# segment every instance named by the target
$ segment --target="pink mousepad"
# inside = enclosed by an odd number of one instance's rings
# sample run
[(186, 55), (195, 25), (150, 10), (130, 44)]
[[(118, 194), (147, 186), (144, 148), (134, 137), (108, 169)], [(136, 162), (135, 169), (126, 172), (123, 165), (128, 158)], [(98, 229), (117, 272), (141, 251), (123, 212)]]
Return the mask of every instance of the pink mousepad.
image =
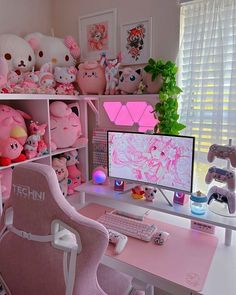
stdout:
[[(145, 218), (145, 222), (151, 224), (155, 223), (159, 230), (170, 232), (170, 237), (163, 246), (156, 245), (152, 242), (146, 242), (130, 237), (126, 246), (122, 253), (116, 256), (113, 255), (114, 246), (109, 245), (106, 254), (112, 256), (117, 259), (153, 274), (171, 281), (177, 284), (181, 285), (198, 292), (202, 290), (217, 246), (218, 239), (214, 236), (193, 230), (180, 227), (169, 224), (156, 220)], [(95, 220), (107, 211), (111, 211), (114, 209), (97, 204), (92, 203), (79, 210), (80, 213), (90, 218)]]

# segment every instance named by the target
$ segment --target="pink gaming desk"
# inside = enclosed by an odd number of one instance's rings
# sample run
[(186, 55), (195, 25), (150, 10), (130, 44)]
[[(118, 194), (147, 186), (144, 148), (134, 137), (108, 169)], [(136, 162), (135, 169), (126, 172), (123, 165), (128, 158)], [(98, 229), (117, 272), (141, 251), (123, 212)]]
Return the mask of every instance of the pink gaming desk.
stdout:
[[(176, 295), (191, 295), (200, 294), (204, 286), (208, 273), (217, 245), (218, 239), (214, 236), (166, 223), (159, 220), (146, 218), (145, 222), (158, 224), (157, 225), (160, 230), (168, 231), (171, 234), (169, 240), (162, 246), (158, 246), (151, 242), (147, 243), (130, 237), (124, 251), (119, 255), (113, 255), (114, 246), (109, 244), (103, 263), (127, 273), (142, 281), (154, 286), (161, 287), (168, 284), (168, 291)], [(92, 219), (96, 219), (105, 212), (113, 209), (97, 204), (92, 203), (79, 210), (80, 213)]]

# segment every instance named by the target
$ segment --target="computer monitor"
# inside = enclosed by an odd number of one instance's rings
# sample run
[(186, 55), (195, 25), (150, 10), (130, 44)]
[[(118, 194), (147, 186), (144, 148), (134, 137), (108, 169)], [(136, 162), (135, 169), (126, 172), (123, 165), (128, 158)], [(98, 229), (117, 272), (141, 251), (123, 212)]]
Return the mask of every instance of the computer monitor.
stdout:
[(115, 179), (128, 180), (133, 182), (146, 184), (169, 190), (187, 193), (192, 193), (193, 177), (194, 149), (195, 143), (195, 138), (188, 136), (182, 136), (158, 134), (154, 134), (135, 132), (111, 131), (107, 131), (108, 163), (108, 176)]

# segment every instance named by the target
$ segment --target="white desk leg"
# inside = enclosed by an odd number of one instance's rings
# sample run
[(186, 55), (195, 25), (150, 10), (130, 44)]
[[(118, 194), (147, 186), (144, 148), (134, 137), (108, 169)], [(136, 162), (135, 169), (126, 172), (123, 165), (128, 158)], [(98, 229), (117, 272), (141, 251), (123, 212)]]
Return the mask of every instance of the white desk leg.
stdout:
[(145, 291), (145, 295), (154, 295), (154, 288), (153, 286), (146, 283), (135, 278), (133, 278), (132, 283), (133, 288), (134, 286), (134, 291), (130, 295), (135, 294), (135, 290), (141, 290)]
[(230, 246), (231, 244), (232, 234), (232, 230), (230, 229), (225, 229), (225, 244), (226, 246)]
[(154, 295), (154, 286), (150, 285), (148, 285), (146, 290), (145, 295)]
[(85, 192), (80, 192), (79, 201), (80, 204), (83, 205), (85, 204)]

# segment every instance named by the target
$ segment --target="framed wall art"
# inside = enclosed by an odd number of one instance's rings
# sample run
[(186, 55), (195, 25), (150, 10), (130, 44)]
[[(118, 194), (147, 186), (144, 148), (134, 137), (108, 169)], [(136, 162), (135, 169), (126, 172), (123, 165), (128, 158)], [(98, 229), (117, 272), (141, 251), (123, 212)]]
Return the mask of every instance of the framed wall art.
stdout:
[(122, 64), (124, 65), (141, 64), (145, 64), (151, 56), (152, 40), (152, 18), (150, 18), (132, 22), (121, 25), (121, 44)]
[(117, 23), (117, 13), (116, 9), (106, 10), (108, 11), (99, 12), (79, 17), (79, 42), (81, 49), (81, 60), (99, 60), (101, 53), (106, 52), (106, 56), (112, 59), (116, 57), (116, 45)]

